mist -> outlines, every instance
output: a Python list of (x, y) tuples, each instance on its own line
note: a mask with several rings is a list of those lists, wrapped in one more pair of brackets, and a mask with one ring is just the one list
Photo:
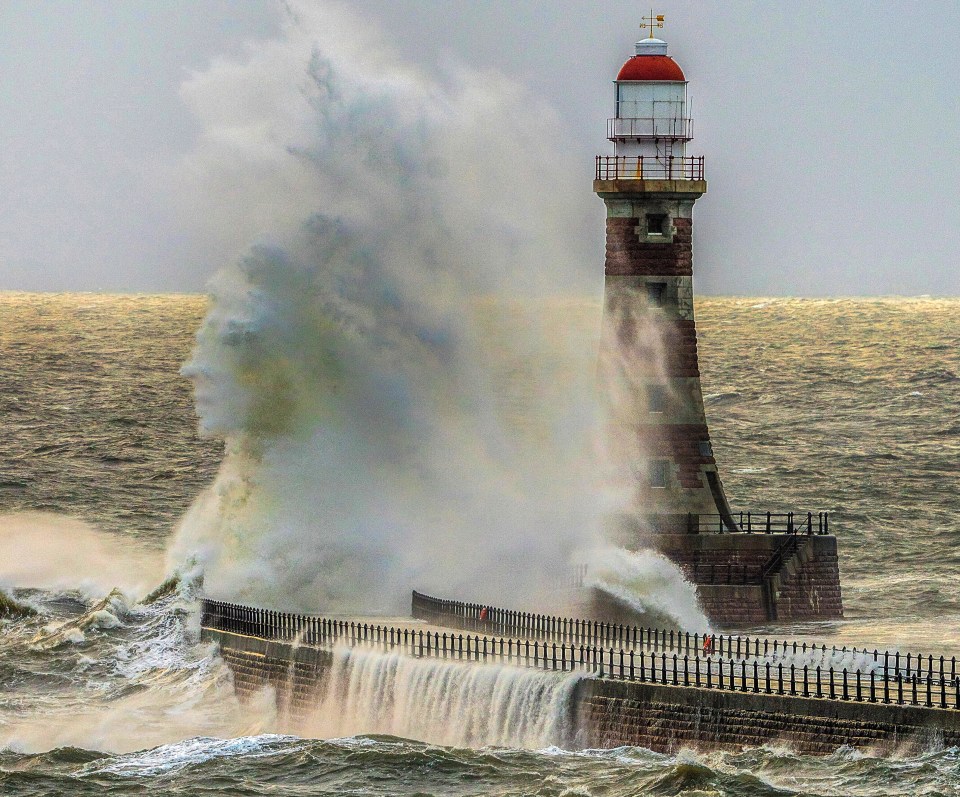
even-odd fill
[[(585, 553), (601, 546), (609, 496), (597, 482), (596, 341), (572, 341), (554, 333), (545, 311), (588, 255), (577, 232), (590, 222), (592, 197), (575, 190), (568, 169), (540, 144), (557, 126), (551, 111), (521, 86), (499, 75), (456, 68), (440, 83), (404, 64), (372, 30), (359, 38), (349, 11), (294, 5), (281, 35), (240, 62), (221, 62), (188, 81), (182, 92), (207, 126), (191, 163), (209, 191), (208, 233), (228, 249), (259, 233), (259, 241), (211, 283), (212, 305), (184, 374), (193, 381), (202, 432), (226, 439), (226, 456), (215, 482), (185, 516), (169, 554), (170, 569), (200, 563), (208, 592), (222, 598), (308, 611), (402, 613), (411, 589), (535, 607), (569, 578), (574, 561), (607, 561)], [(519, 428), (497, 389), (496, 363), (521, 357), (536, 429)], [(549, 369), (556, 360), (578, 363), (577, 373), (561, 385)], [(678, 575), (670, 583), (692, 593)]]
[(591, 487), (592, 381), (587, 377), (572, 391), (540, 406), (548, 419), (535, 446), (514, 433), (493, 395), (481, 331), (491, 301), (526, 297), (511, 307), (525, 314), (512, 346), (544, 350), (535, 299), (554, 293), (585, 257), (574, 233), (588, 221), (588, 206), (539, 144), (556, 119), (520, 86), (495, 75), (460, 70), (442, 86), (391, 58), (387, 43), (356, 38), (356, 20), (329, 7), (295, 6), (280, 39), (270, 42), (244, 63), (222, 62), (190, 80), (183, 92), (208, 126), (193, 162), (210, 187), (210, 234), (232, 248), (235, 236), (268, 231), (235, 266), (220, 272), (211, 285), (213, 305), (184, 374), (194, 381), (202, 430), (227, 439), (226, 459), (214, 485), (186, 516), (173, 549), (172, 562), (201, 557), (210, 594), (324, 611), (401, 611), (414, 583), (437, 592), (527, 598), (562, 579), (572, 551), (593, 543), (597, 513)]

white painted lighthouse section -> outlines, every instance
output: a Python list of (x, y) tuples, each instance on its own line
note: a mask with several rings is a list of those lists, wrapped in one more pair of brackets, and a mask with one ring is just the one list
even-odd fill
[[(608, 120), (608, 139), (614, 142), (616, 155), (634, 157), (638, 156), (651, 157), (664, 161), (670, 157), (685, 157), (685, 145), (692, 137), (692, 124), (688, 113), (687, 84), (684, 80), (619, 79), (615, 82), (616, 98), (615, 117)], [(650, 38), (636, 43), (636, 59), (666, 59), (667, 45), (663, 40)]]

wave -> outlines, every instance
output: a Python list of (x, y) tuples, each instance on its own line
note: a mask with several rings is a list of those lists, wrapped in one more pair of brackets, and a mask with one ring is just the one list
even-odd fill
[(357, 649), (335, 648), (328, 683), (317, 708), (303, 723), (303, 729), (311, 735), (327, 738), (365, 734), (386, 734), (449, 746), (477, 748), (491, 745), (535, 749), (551, 745), (570, 746), (573, 742), (573, 692), (582, 675), (541, 672), (508, 666), (482, 665), (410, 657), (405, 655)]

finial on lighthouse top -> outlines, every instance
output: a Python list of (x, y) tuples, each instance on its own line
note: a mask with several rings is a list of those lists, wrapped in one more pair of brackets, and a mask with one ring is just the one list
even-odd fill
[(654, 28), (663, 28), (664, 24), (665, 16), (661, 14), (659, 15), (654, 15), (652, 8), (650, 14), (650, 15), (642, 18), (643, 22), (641, 26), (641, 30), (648, 28), (650, 32), (649, 39), (653, 39), (655, 38), (653, 34)]
[(663, 28), (665, 16), (661, 14), (656, 14), (651, 10), (650, 15), (642, 18), (641, 30), (649, 30), (649, 36), (637, 42), (635, 46), (636, 54), (630, 57), (621, 69), (617, 77), (617, 82), (632, 81), (685, 82), (685, 78), (681, 69), (667, 54), (667, 42), (653, 36), (654, 29)]
[(645, 30), (649, 30), (649, 36), (635, 43), (635, 51), (637, 55), (667, 55), (667, 46), (666, 42), (653, 36), (655, 28), (663, 28), (665, 17), (661, 14), (656, 14), (651, 10), (649, 16), (642, 17), (641, 31)]

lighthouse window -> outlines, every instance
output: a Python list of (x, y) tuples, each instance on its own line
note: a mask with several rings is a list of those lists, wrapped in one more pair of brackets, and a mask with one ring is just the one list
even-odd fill
[(664, 413), (666, 410), (668, 393), (664, 385), (650, 385), (647, 392), (648, 400), (648, 410), (652, 413)]
[(666, 287), (666, 283), (660, 282), (646, 282), (648, 301), (649, 306), (654, 307), (662, 307), (664, 303), (664, 296)]
[(666, 229), (668, 218), (667, 214), (646, 214), (647, 228), (647, 233), (651, 236), (662, 236), (666, 235)]
[(655, 488), (665, 488), (669, 485), (670, 463), (668, 460), (652, 460), (649, 464), (649, 486)]

